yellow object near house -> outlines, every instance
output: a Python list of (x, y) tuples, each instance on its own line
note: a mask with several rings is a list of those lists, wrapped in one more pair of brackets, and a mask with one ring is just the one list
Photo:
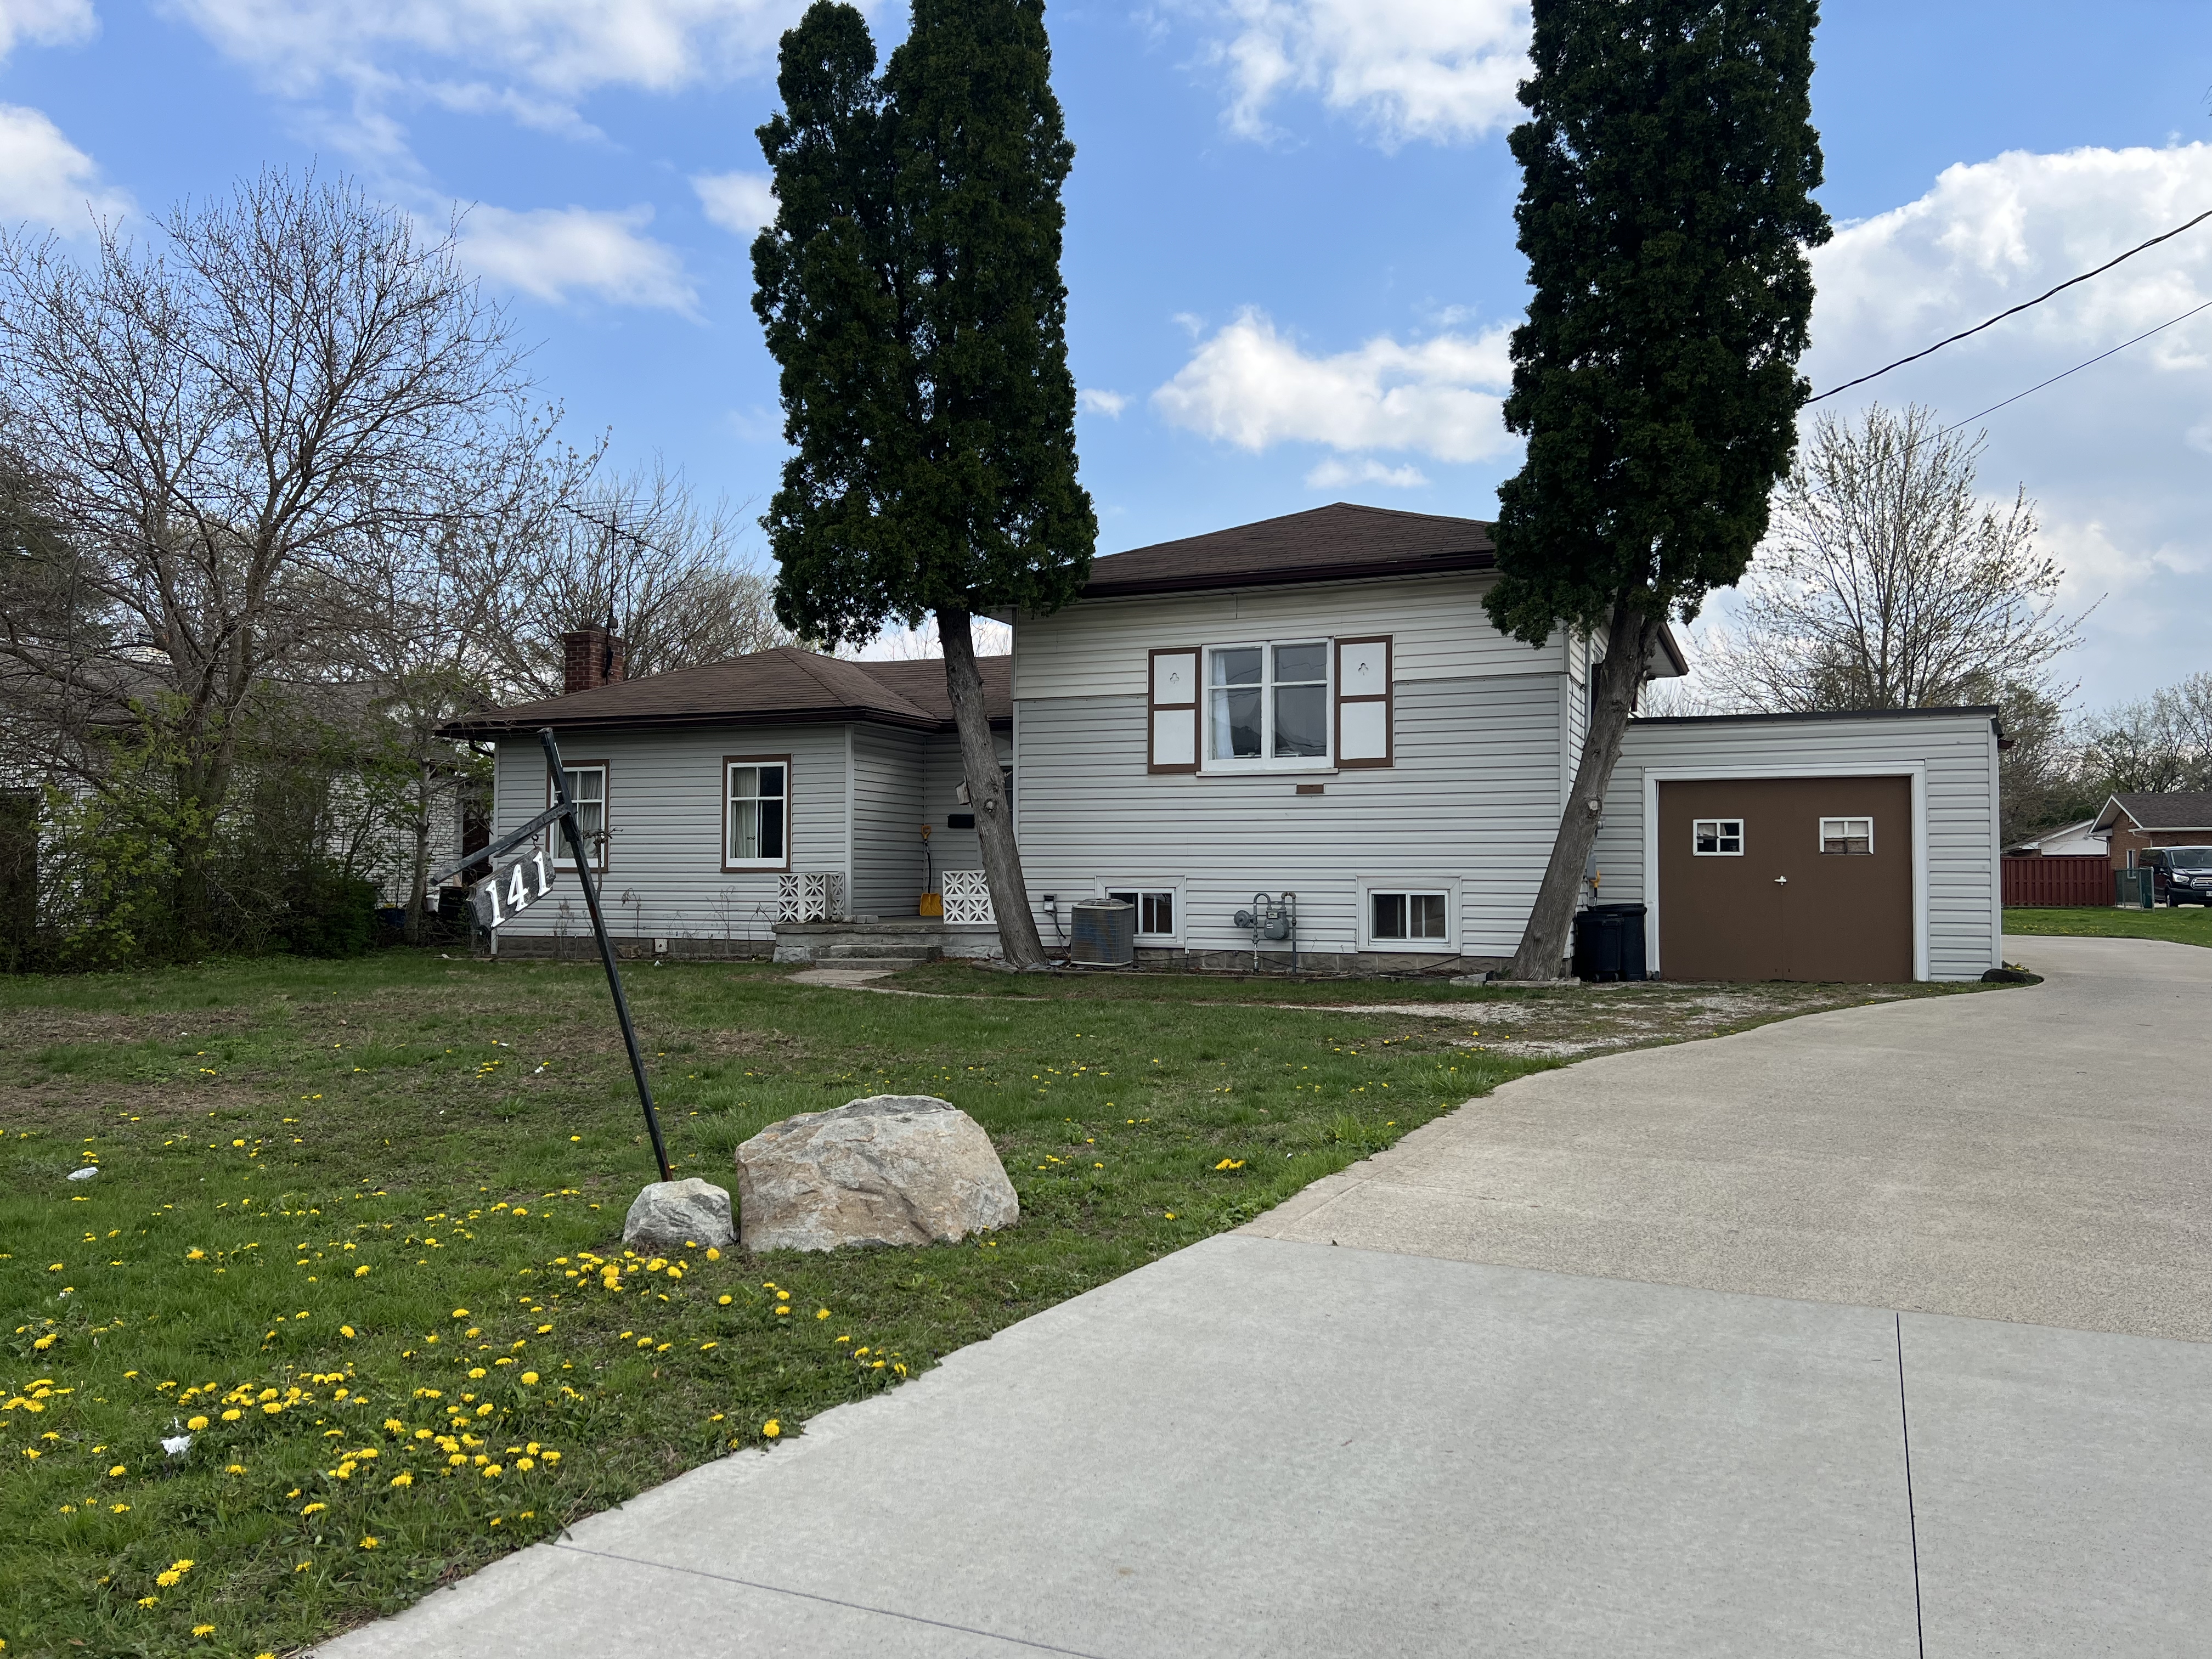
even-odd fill
[(919, 914), (925, 917), (941, 917), (943, 914), (943, 900), (940, 893), (929, 892), (921, 895), (919, 901)]

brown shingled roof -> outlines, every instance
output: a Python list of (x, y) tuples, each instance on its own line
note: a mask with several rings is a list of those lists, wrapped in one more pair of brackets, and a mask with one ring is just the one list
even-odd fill
[(1101, 557), (1092, 562), (1085, 598), (1117, 597), (1248, 586), (1492, 568), (1496, 563), (1491, 525), (1484, 521), (1340, 503)]
[[(781, 647), (687, 670), (681, 670), (471, 715), (440, 729), (448, 737), (491, 737), (549, 726), (562, 730), (629, 726), (795, 724), (862, 720), (929, 732), (952, 730), (953, 722), (941, 659), (899, 662), (856, 662), (822, 655), (794, 647)], [(994, 724), (1011, 721), (1010, 657), (979, 657), (988, 710)]]
[(2143, 830), (2212, 832), (2212, 792), (2120, 792), (2112, 795), (2094, 822), (2094, 828), (2106, 829), (2112, 823), (2115, 807)]

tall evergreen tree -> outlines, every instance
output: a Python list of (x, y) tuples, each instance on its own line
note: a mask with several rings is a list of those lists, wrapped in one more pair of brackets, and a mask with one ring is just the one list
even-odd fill
[(1535, 645), (1565, 627), (1604, 641), (1605, 658), (1593, 671), (1592, 717), (1568, 806), (1511, 972), (1519, 978), (1559, 972), (1600, 810), (1647, 665), (1670, 617), (1689, 620), (1711, 589), (1737, 581), (1766, 529), (1769, 492), (1794, 456), (1796, 414), (1809, 390), (1795, 367), (1806, 345), (1814, 289), (1806, 251), (1831, 234), (1826, 213), (1811, 199), (1823, 167), (1808, 105), (1816, 0), (1534, 0), (1532, 74), (1519, 90), (1530, 117), (1510, 137), (1525, 178), (1516, 216), (1535, 294), (1511, 344), (1515, 379), (1504, 420), (1528, 440), (1524, 467), (1499, 488), (1498, 580), (1485, 602), (1494, 623)]
[(1076, 481), (1075, 389), (1066, 362), (1061, 188), (1073, 157), (1052, 88), (1042, 0), (915, 0), (910, 33), (879, 76), (866, 22), (852, 6), (818, 0), (781, 41), (779, 86), (785, 108), (758, 131), (780, 200), (777, 219), (755, 243), (756, 306), (778, 364), (791, 457), (763, 523), (779, 564), (777, 617), (800, 636), (835, 645), (870, 640), (888, 623), (935, 619), (988, 878), (1007, 961), (1018, 967), (1042, 962), (970, 635), (976, 614), (1057, 609), (1081, 589), (1097, 537), (1092, 502)]

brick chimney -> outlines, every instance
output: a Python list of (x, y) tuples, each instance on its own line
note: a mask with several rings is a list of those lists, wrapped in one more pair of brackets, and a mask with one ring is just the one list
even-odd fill
[(572, 693), (622, 682), (624, 678), (625, 643), (602, 625), (592, 624), (562, 635), (564, 657), (564, 692)]

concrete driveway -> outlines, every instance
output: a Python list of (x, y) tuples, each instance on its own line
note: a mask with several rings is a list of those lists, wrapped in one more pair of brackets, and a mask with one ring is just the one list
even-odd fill
[(2036, 989), (1840, 1011), (1705, 1043), (1613, 1057), (1515, 1083), (1236, 1234), (1211, 1240), (1001, 1333), (890, 1396), (826, 1413), (794, 1443), (712, 1464), (321, 1650), (340, 1656), (658, 1654), (1516, 1655), (2202, 1655), (2212, 1649), (2212, 1249), (2207, 1249), (2212, 1097), (2195, 1054), (2212, 1010), (2212, 953), (2151, 944), (2037, 939), (2008, 947), (2051, 977)]

